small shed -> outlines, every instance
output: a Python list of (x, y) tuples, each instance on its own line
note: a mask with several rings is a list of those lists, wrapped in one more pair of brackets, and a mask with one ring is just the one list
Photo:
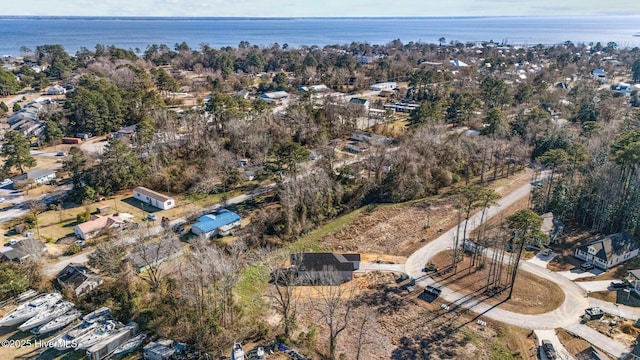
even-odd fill
[(103, 205), (96, 208), (98, 214), (104, 214), (109, 213), (110, 209), (110, 206), (108, 205)]

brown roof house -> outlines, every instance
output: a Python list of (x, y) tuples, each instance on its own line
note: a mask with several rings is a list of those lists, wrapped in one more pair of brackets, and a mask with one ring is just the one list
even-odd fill
[(78, 238), (84, 240), (100, 235), (105, 230), (111, 228), (116, 228), (121, 226), (127, 221), (134, 217), (133, 216), (125, 213), (115, 213), (115, 214), (104, 216), (93, 215), (90, 221), (79, 224), (74, 227), (74, 232)]
[(63, 288), (71, 287), (73, 290), (75, 295), (78, 296), (88, 293), (103, 283), (103, 279), (83, 264), (78, 264), (70, 263), (56, 276), (56, 282)]
[(315, 253), (300, 253), (290, 255), (291, 267), (296, 270), (298, 278), (302, 283), (333, 285), (352, 280), (354, 271), (359, 269), (360, 259), (360, 254)]
[(628, 233), (623, 232), (609, 235), (597, 241), (576, 248), (574, 256), (586, 262), (590, 262), (596, 267), (606, 270), (630, 259), (634, 258), (638, 255), (640, 247), (637, 241), (631, 237)]

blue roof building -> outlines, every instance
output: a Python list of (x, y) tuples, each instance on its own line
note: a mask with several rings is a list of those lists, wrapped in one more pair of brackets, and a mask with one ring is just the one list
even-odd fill
[(235, 229), (241, 227), (241, 219), (239, 215), (226, 209), (220, 209), (214, 214), (209, 214), (201, 216), (198, 220), (192, 227), (192, 233), (199, 236), (203, 236), (207, 238), (217, 235), (225, 236), (230, 234)]

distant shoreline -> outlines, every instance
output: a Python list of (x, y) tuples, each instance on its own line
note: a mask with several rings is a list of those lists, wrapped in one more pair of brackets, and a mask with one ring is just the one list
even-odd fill
[(535, 17), (488, 17), (484, 16), (464, 17), (119, 17), (53, 16), (6, 16), (0, 16), (0, 31), (3, 35), (3, 40), (0, 44), (0, 55), (18, 56), (23, 46), (35, 51), (36, 46), (57, 44), (62, 45), (69, 54), (74, 54), (83, 48), (92, 49), (98, 44), (133, 50), (140, 54), (150, 46), (164, 44), (171, 48), (184, 42), (193, 50), (206, 45), (211, 48), (238, 47), (239, 43), (245, 42), (262, 47), (287, 44), (290, 48), (357, 44), (382, 45), (398, 40), (403, 43), (440, 44), (439, 39), (444, 38), (447, 45), (451, 42), (472, 43), (483, 41), (526, 47), (541, 44), (547, 46), (571, 41), (575, 44), (603, 43), (616, 42), (618, 46), (626, 48), (640, 46), (640, 38), (632, 36), (640, 31), (640, 15), (623, 16)]

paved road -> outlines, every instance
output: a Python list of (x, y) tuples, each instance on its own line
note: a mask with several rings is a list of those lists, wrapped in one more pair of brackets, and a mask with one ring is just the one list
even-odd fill
[[(417, 284), (423, 286), (431, 285), (441, 289), (441, 298), (453, 303), (449, 306), (458, 306), (472, 310), (481, 316), (485, 316), (495, 320), (534, 330), (551, 330), (561, 327), (571, 331), (596, 346), (617, 357), (629, 351), (625, 346), (579, 323), (580, 317), (586, 308), (593, 305), (586, 297), (586, 291), (574, 283), (566, 276), (546, 269), (545, 258), (521, 262), (521, 269), (554, 282), (565, 292), (565, 300), (560, 307), (548, 313), (536, 315), (525, 315), (512, 312), (490, 306), (471, 296), (460, 294), (438, 284), (434, 280), (422, 273), (422, 269), (430, 257), (453, 246), (457, 228), (453, 228), (446, 232), (438, 238), (417, 251), (408, 258), (406, 264), (406, 272), (417, 279)], [(489, 208), (486, 212), (487, 219), (494, 216), (521, 198), (528, 196), (530, 189), (530, 183), (518, 189), (501, 199), (498, 205)], [(481, 213), (477, 213), (468, 220), (467, 233), (479, 226)], [(627, 316), (636, 316), (630, 310), (624, 309), (630, 312)], [(459, 233), (459, 238), (465, 238), (464, 234)], [(605, 309), (610, 305), (602, 304)]]
[(571, 355), (560, 341), (555, 331), (556, 330), (534, 330), (535, 333), (538, 340), (538, 346), (539, 354), (541, 359), (548, 359), (545, 354), (541, 347), (542, 340), (548, 340), (552, 343), (557, 354), (559, 359), (575, 360), (575, 358)]
[(631, 349), (619, 343), (591, 328), (585, 325), (578, 323), (565, 327), (565, 330), (593, 344), (618, 359), (623, 358), (624, 355), (629, 353)]
[(376, 271), (401, 272), (405, 272), (405, 264), (394, 264), (362, 263), (361, 261), (359, 269), (357, 272)]
[[(535, 315), (524, 315), (493, 307), (473, 298), (442, 288), (442, 298), (462, 307), (469, 308), (476, 312), (499, 321), (531, 329), (551, 329), (575, 323), (588, 305), (585, 292), (568, 279), (549, 270), (528, 262), (522, 262), (521, 267), (524, 270), (555, 282), (562, 287), (566, 294), (564, 303), (554, 311), (545, 314)], [(424, 286), (430, 285), (440, 287), (433, 279), (426, 277), (422, 271), (423, 266), (431, 257), (439, 252), (452, 248), (457, 228), (453, 228), (422, 248), (417, 251), (408, 258), (406, 264), (406, 272), (417, 279), (419, 285)], [(528, 195), (530, 190), (530, 184), (526, 184), (500, 200), (498, 205), (489, 208), (486, 212), (486, 217), (491, 218), (518, 200)], [(468, 232), (476, 228), (480, 223), (481, 211), (470, 217), (467, 228)]]
[(597, 306), (607, 313), (611, 314), (635, 321), (640, 319), (640, 309), (618, 304), (616, 304), (609, 302), (593, 298), (588, 298), (590, 306), (591, 307)]
[(576, 282), (576, 284), (586, 291), (589, 292), (608, 291), (613, 290), (609, 288), (611, 283), (611, 280), (600, 280), (598, 281), (584, 281)]

